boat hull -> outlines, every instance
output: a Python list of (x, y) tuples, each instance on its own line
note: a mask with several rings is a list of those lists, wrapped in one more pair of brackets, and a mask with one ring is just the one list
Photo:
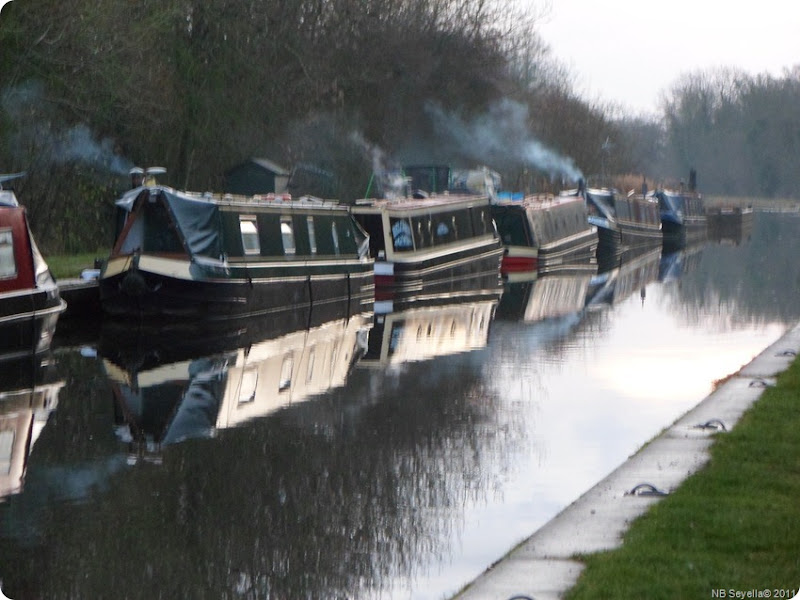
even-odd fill
[(398, 295), (423, 293), (430, 295), (471, 293), (477, 288), (489, 290), (501, 289), (502, 285), (500, 272), (503, 250), (495, 237), (482, 243), (470, 245), (461, 249), (440, 253), (418, 254), (409, 260), (397, 261), (390, 263), (376, 261), (375, 294), (377, 299), (386, 299)]
[(50, 347), (58, 318), (65, 309), (67, 304), (59, 297), (57, 286), (17, 292), (0, 294), (0, 360), (11, 359), (44, 351)]
[(633, 222), (629, 223), (621, 222), (620, 227), (621, 242), (623, 250), (627, 250), (655, 246), (661, 244), (663, 239), (663, 233), (660, 225), (656, 225), (644, 223), (637, 223)]
[(599, 240), (597, 231), (593, 228), (561, 241), (556, 244), (545, 246), (539, 248), (539, 257), (538, 270), (540, 274), (583, 271), (591, 272), (596, 270), (596, 256)]
[[(187, 260), (183, 270), (173, 263), (165, 264), (161, 261), (119, 259), (110, 260), (100, 284), (100, 297), (104, 311), (113, 316), (164, 317), (211, 319), (239, 318), (297, 308), (344, 302), (352, 303), (355, 312), (360, 312), (363, 306), (372, 302), (374, 288), (371, 262), (356, 262), (340, 266), (337, 271), (328, 267), (314, 267), (306, 262), (294, 267), (284, 265), (257, 269), (244, 266), (232, 269), (229, 277), (180, 276), (181, 271), (192, 273), (192, 269)], [(125, 268), (118, 268), (117, 261), (131, 263)]]
[(664, 245), (668, 248), (682, 248), (686, 246), (706, 240), (708, 235), (707, 224), (706, 218), (704, 217), (688, 218), (681, 221), (665, 219), (662, 221)]

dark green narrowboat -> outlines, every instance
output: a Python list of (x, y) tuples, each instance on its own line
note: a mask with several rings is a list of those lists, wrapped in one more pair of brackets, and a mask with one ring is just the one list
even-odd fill
[(354, 311), (370, 310), (374, 295), (373, 262), (368, 253), (368, 236), (353, 218), (345, 204), (306, 197), (294, 199), (287, 195), (243, 196), (203, 194), (177, 191), (162, 185), (143, 185), (128, 192), (117, 203), (125, 215), (121, 232), (100, 274), (100, 299), (105, 313), (120, 316), (221, 319), (248, 316), (329, 303), (350, 302)]

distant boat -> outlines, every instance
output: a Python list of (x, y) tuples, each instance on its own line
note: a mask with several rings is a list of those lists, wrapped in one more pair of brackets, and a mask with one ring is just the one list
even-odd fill
[(720, 243), (729, 243), (737, 245), (751, 236), (753, 227), (754, 215), (752, 207), (744, 207), (723, 205), (706, 209), (708, 236), (710, 240)]
[(38, 353), (49, 348), (59, 315), (65, 310), (66, 304), (60, 296), (57, 284), (37, 247), (30, 229), (25, 208), (19, 204), (13, 190), (4, 188), (6, 183), (25, 174), (18, 173), (9, 175), (0, 175), (0, 360)]
[(665, 245), (669, 246), (680, 247), (705, 239), (707, 235), (707, 218), (703, 199), (701, 195), (693, 191), (688, 192), (662, 189), (657, 191), (653, 195), (658, 201)]
[(501, 287), (500, 266), (503, 250), (492, 218), (489, 197), (484, 195), (442, 193), (419, 198), (371, 199), (359, 200), (352, 208), (352, 213), (369, 235), (370, 255), (374, 258), (376, 299), (383, 299), (398, 294), (415, 294), (424, 291), (428, 294), (473, 295), (477, 286), (494, 291)]
[(527, 196), (520, 200), (498, 200), (492, 203), (492, 213), (504, 247), (504, 253), (501, 268), (504, 276), (513, 279), (515, 275), (530, 272), (541, 274), (557, 272), (593, 272), (597, 270), (596, 253), (598, 245), (597, 227), (589, 222), (586, 204), (583, 198), (576, 196), (557, 196), (544, 194)]
[(152, 182), (127, 192), (117, 203), (125, 215), (124, 226), (100, 274), (100, 296), (103, 310), (112, 315), (220, 319), (263, 314), (288, 308), (348, 301), (357, 306), (373, 302), (373, 260), (368, 255), (368, 239), (344, 204), (307, 197), (293, 199), (287, 195), (243, 196), (202, 194), (178, 191)]
[(657, 201), (651, 197), (638, 194), (621, 195), (617, 190), (606, 188), (585, 188), (581, 185), (578, 189), (562, 192), (562, 195), (581, 196), (585, 198), (589, 216), (587, 221), (597, 227), (599, 241), (597, 250), (599, 267), (602, 271), (604, 263), (615, 260), (625, 252), (660, 245), (663, 239)]

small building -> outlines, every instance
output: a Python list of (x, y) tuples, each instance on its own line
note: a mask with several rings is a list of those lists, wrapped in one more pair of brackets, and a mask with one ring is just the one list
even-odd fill
[(290, 171), (265, 158), (251, 158), (246, 161), (229, 169), (224, 176), (224, 192), (234, 194), (250, 196), (260, 194), (276, 193), (280, 194), (287, 192), (290, 175)]

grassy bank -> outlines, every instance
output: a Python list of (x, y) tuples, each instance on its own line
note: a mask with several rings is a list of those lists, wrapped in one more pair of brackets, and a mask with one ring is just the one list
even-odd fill
[(742, 597), (790, 598), (800, 585), (800, 361), (795, 361), (791, 368), (779, 377), (778, 385), (767, 390), (731, 432), (718, 434), (707, 467), (686, 480), (676, 491), (656, 505), (632, 525), (620, 549), (580, 558), (588, 565), (576, 585), (567, 596), (570, 600), (606, 598), (623, 599), (729, 598), (739, 591)]
[(49, 255), (45, 257), (47, 263), (53, 276), (58, 279), (78, 278), (83, 269), (94, 268), (94, 263), (96, 258), (103, 258), (108, 254), (100, 251), (96, 253), (86, 253), (74, 255)]

